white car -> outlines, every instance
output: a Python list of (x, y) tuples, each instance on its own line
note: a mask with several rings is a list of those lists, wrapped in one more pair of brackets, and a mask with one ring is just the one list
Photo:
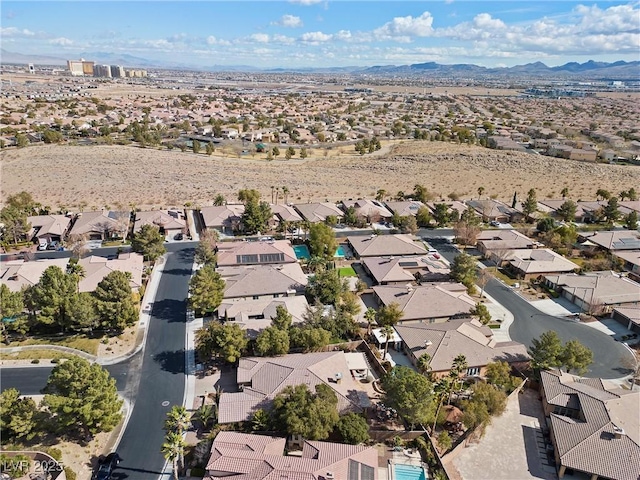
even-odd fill
[(45, 240), (40, 240), (37, 248), (40, 252), (41, 251), (47, 250), (48, 244), (49, 243)]

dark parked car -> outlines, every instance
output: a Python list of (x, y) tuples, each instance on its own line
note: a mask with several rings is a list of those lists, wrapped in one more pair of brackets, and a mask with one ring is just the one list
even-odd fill
[(59, 247), (59, 242), (54, 240), (49, 243), (47, 247), (47, 250), (57, 250)]
[(92, 476), (92, 480), (110, 480), (113, 472), (120, 462), (122, 460), (119, 456), (117, 452), (113, 452), (105, 456), (101, 456), (98, 460), (98, 464)]
[(174, 237), (175, 240), (183, 240), (184, 237), (183, 233), (177, 233)]

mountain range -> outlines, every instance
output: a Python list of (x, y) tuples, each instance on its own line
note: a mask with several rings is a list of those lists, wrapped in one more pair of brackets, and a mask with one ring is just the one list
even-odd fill
[[(640, 80), (640, 61), (627, 62), (621, 61), (610, 63), (590, 60), (584, 63), (570, 62), (560, 66), (550, 67), (541, 62), (530, 63), (509, 67), (490, 68), (471, 64), (443, 64), (432, 62), (404, 65), (389, 65), (365, 67), (350, 66), (346, 67), (301, 68), (270, 68), (266, 69), (247, 65), (221, 65), (199, 66), (183, 63), (151, 60), (126, 54), (115, 54), (104, 52), (86, 52), (79, 55), (79, 58), (89, 59), (101, 64), (121, 65), (130, 68), (145, 68), (178, 69), (215, 72), (227, 71), (231, 72), (298, 73), (335, 73), (363, 75), (400, 76), (421, 76), (444, 77), (448, 76), (476, 78), (489, 77), (516, 77), (520, 76), (550, 78), (574, 78), (620, 80)], [(66, 58), (61, 56), (27, 55), (0, 49), (0, 63), (6, 64), (66, 65)]]

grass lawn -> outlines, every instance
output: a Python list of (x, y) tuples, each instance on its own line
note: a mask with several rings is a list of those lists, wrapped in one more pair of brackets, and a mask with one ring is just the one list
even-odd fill
[[(21, 341), (10, 342), (9, 347), (14, 347), (30, 345), (53, 345), (64, 346), (77, 349), (97, 356), (97, 353), (100, 339), (96, 338), (88, 338), (84, 336), (71, 336), (73, 337), (32, 338)], [(29, 357), (33, 359), (37, 357)]]
[(342, 267), (338, 269), (339, 275), (341, 277), (356, 277), (357, 275), (354, 269), (350, 266), (346, 267)]
[(512, 278), (498, 270), (494, 268), (491, 268), (491, 273), (498, 279), (510, 286), (512, 286), (516, 283), (520, 283), (521, 281)]
[(6, 353), (0, 352), (0, 360), (29, 360), (36, 359), (40, 360), (45, 359), (65, 359), (72, 358), (74, 355), (44, 348), (43, 349), (23, 351), (12, 353)]

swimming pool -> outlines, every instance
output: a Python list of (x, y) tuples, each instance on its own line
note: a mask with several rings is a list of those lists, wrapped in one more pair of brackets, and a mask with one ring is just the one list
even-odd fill
[(293, 248), (295, 254), (297, 259), (308, 260), (310, 257), (310, 253), (308, 247), (305, 245), (294, 245)]
[(334, 255), (334, 257), (339, 258), (343, 258), (345, 257), (345, 253), (342, 245), (339, 245)]
[(393, 476), (393, 480), (426, 480), (426, 476), (424, 470), (421, 466), (405, 465), (393, 464), (393, 470), (394, 474)]

